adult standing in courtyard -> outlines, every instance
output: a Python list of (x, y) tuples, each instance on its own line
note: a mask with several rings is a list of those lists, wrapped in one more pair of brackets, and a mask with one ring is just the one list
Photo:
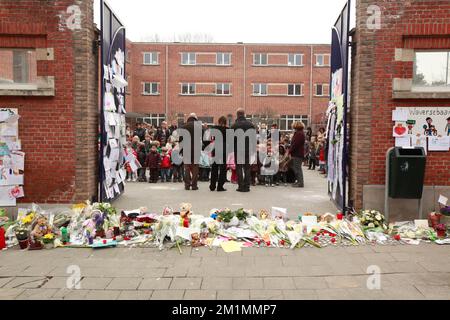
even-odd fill
[[(214, 137), (214, 141), (215, 147), (212, 152), (212, 156), (214, 160), (211, 167), (211, 173), (210, 190), (213, 191), (223, 192), (227, 190), (223, 188), (226, 181), (227, 169), (227, 141), (226, 137), (227, 123), (227, 118), (223, 116), (218, 119), (218, 125), (213, 127), (221, 133), (222, 137)], [(218, 150), (216, 149), (220, 141), (223, 150)], [(220, 151), (220, 154), (216, 153)]]
[(157, 129), (155, 134), (154, 139), (155, 140), (159, 141), (161, 146), (165, 146), (171, 134), (167, 126), (167, 122), (165, 121), (164, 120), (161, 124), (161, 126)]
[(141, 122), (139, 122), (136, 124), (136, 128), (133, 133), (133, 137), (136, 136), (138, 136), (141, 142), (145, 140), (146, 130)]
[[(199, 165), (202, 148), (202, 126), (195, 113), (191, 113), (187, 120), (186, 124), (181, 128), (188, 132), (190, 136), (190, 150), (185, 150), (186, 146), (183, 145), (182, 148), (184, 163), (184, 174), (185, 190), (198, 190), (198, 185)], [(180, 135), (179, 140), (181, 144), (184, 139), (183, 135)], [(190, 156), (188, 159), (184, 153), (186, 151), (190, 152)], [(196, 135), (194, 130), (199, 130)], [(198, 141), (196, 139), (198, 135)]]
[(293, 187), (302, 188), (304, 187), (304, 181), (302, 168), (302, 164), (305, 155), (304, 150), (305, 143), (304, 124), (298, 121), (294, 122), (292, 127), (295, 132), (291, 142), (290, 153), (292, 160), (292, 165), (294, 173), (295, 173), (296, 183), (294, 183)]
[[(252, 122), (251, 122), (245, 118), (245, 110), (241, 108), (237, 110), (237, 118), (232, 128), (236, 132), (243, 131), (245, 135), (245, 143), (238, 146), (238, 140), (235, 135), (234, 142), (234, 153), (236, 168), (238, 179), (238, 192), (250, 192), (251, 176), (251, 165), (250, 161), (252, 153), (256, 153), (256, 147), (251, 145), (250, 136), (256, 143), (256, 131), (255, 127)], [(247, 135), (249, 130), (252, 130), (249, 135)], [(255, 150), (250, 150), (254, 147)]]

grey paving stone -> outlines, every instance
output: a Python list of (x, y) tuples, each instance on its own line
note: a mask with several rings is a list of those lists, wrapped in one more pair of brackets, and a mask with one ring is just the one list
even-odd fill
[(0, 300), (13, 300), (17, 297), (24, 292), (25, 289), (17, 289), (1, 288), (0, 291)]
[(188, 270), (188, 266), (182, 265), (171, 268), (169, 268), (165, 270), (164, 277), (186, 277), (189, 269)]
[(184, 300), (216, 300), (217, 296), (217, 292), (214, 290), (186, 290), (184, 296)]
[(317, 300), (318, 298), (316, 290), (284, 290), (282, 291), (283, 295), (284, 300)]
[(438, 286), (420, 285), (416, 285), (416, 287), (420, 292), (426, 299), (437, 300), (450, 300), (450, 286)]
[(287, 289), (285, 290), (292, 289), (296, 289), (295, 282), (294, 284), (293, 278), (289, 277), (268, 277), (263, 279), (264, 287), (266, 289), (281, 289), (279, 290)]
[(250, 291), (248, 290), (218, 290), (217, 293), (217, 300), (249, 300), (250, 298)]
[(14, 277), (6, 277), (4, 278), (0, 278), (0, 288), (1, 288), (8, 283), (14, 279)]
[(316, 293), (319, 300), (351, 300), (352, 298), (349, 293), (348, 290), (344, 289), (319, 289), (321, 290), (316, 290)]
[(233, 289), (239, 290), (248, 289), (264, 289), (263, 278), (233, 278)]
[(323, 277), (297, 277), (293, 278), (296, 289), (304, 290), (313, 289), (323, 289), (328, 288), (328, 287), (327, 283)]
[(350, 298), (350, 299), (355, 300), (384, 300), (385, 298), (384, 294), (382, 290), (370, 290), (366, 288), (348, 288), (347, 291)]
[(104, 290), (109, 284), (113, 279), (114, 278), (103, 278), (91, 277), (87, 277), (82, 279), (80, 283), (81, 289), (92, 290)]
[(182, 300), (184, 295), (184, 290), (155, 290), (151, 296), (151, 300)]
[[(42, 288), (47, 289), (62, 289), (67, 288), (67, 283), (68, 277), (54, 277), (50, 279), (42, 286)], [(71, 284), (73, 283), (68, 283)]]
[(385, 299), (390, 300), (408, 300), (425, 299), (425, 296), (414, 286), (410, 286), (402, 285), (404, 286), (399, 286), (383, 287), (382, 289)]
[(152, 290), (146, 291), (142, 290), (136, 291), (132, 291), (126, 290), (128, 291), (121, 291), (120, 296), (119, 294), (118, 300), (128, 300), (132, 301), (143, 300), (150, 300), (151, 297), (153, 292)]
[(57, 292), (51, 297), (56, 299), (71, 300), (83, 300), (89, 292), (89, 290), (79, 289), (81, 290), (73, 289), (69, 289), (65, 288), (57, 291)]
[(47, 281), (47, 277), (16, 277), (11, 281), (4, 285), (3, 288), (19, 288), (28, 289), (39, 288)]
[(369, 276), (369, 275), (365, 276), (336, 276), (326, 277), (324, 278), (327, 283), (329, 288), (334, 289), (343, 288), (341, 289), (352, 288), (366, 288), (367, 286), (367, 280)]
[(233, 280), (232, 278), (216, 277), (218, 278), (207, 277), (203, 279), (201, 288), (207, 290), (231, 290), (232, 288), (232, 284)]
[(119, 290), (90, 290), (87, 294), (84, 299), (87, 300), (117, 300), (121, 293), (121, 291)]
[(144, 278), (140, 284), (140, 285), (138, 289), (141, 290), (161, 290), (168, 289), (172, 280), (172, 278)]
[(202, 278), (173, 278), (172, 283), (171, 281), (170, 289), (176, 289), (174, 290), (183, 289), (200, 289), (202, 280)]
[(56, 265), (51, 264), (47, 263), (46, 265), (38, 266), (31, 266), (26, 269), (23, 271), (21, 273), (22, 276), (46, 276), (50, 274), (52, 270), (56, 269)]
[(58, 290), (56, 289), (27, 289), (19, 295), (16, 299), (19, 300), (47, 300), (53, 296)]
[(108, 285), (105, 290), (137, 290), (142, 280), (141, 278), (114, 278)]
[(416, 273), (425, 272), (426, 270), (423, 266), (418, 263), (414, 262), (388, 262), (389, 265), (395, 273)]
[(284, 298), (282, 290), (250, 290), (250, 299), (253, 300), (281, 300)]

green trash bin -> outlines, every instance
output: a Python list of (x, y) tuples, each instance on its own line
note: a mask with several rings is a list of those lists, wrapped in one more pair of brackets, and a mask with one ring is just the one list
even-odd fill
[(389, 197), (393, 198), (412, 199), (421, 199), (422, 197), (425, 173), (426, 157), (425, 151), (422, 147), (411, 149), (406, 149), (395, 147), (390, 153), (389, 162), (390, 166), (389, 171)]

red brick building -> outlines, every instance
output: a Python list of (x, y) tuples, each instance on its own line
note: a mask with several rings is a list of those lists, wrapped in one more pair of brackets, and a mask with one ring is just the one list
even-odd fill
[[(376, 208), (383, 211), (385, 174), (385, 155), (387, 150), (394, 145), (392, 111), (398, 107), (435, 107), (443, 111), (450, 107), (450, 13), (450, 2), (446, 0), (412, 1), (358, 0), (356, 6), (356, 30), (353, 36), (352, 77), (352, 91), (350, 113), (351, 122), (350, 183), (350, 198), (356, 208)], [(438, 194), (450, 195), (450, 152), (428, 152), (425, 181), (424, 212), (436, 210)], [(394, 201), (391, 212), (411, 218), (417, 211), (416, 201)], [(416, 70), (423, 70), (426, 74), (432, 72), (436, 75), (443, 75), (431, 80), (426, 79), (426, 88), (418, 86), (418, 82), (424, 82), (423, 76)], [(381, 24), (377, 26), (373, 24), (373, 11), (374, 7), (379, 15)], [(420, 58), (431, 53), (434, 57), (426, 60)]]
[(255, 122), (267, 118), (280, 123), (281, 130), (288, 130), (293, 120), (301, 120), (308, 124), (318, 125), (323, 122), (329, 99), (329, 83), (330, 45), (241, 44), (223, 44), (165, 43), (129, 43), (127, 72), (129, 82), (127, 108), (130, 117), (158, 125), (163, 119), (184, 121), (189, 113), (194, 112), (204, 121), (209, 123), (216, 122), (221, 115), (233, 118), (237, 108), (243, 107), (249, 117), (254, 118)]
[(93, 198), (97, 193), (98, 123), (98, 55), (96, 54), (95, 41), (98, 37), (93, 20), (93, 0), (79, 1), (68, 0), (52, 1), (28, 0), (2, 0), (0, 4), (0, 108), (17, 108), (21, 117), (19, 121), (19, 135), (25, 155), (25, 197), (19, 202), (60, 203), (71, 203)]

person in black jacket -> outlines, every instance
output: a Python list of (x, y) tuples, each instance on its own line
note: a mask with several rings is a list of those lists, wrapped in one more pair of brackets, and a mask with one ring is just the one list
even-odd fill
[[(223, 188), (226, 181), (227, 169), (227, 141), (226, 137), (227, 123), (227, 118), (223, 116), (218, 119), (218, 125), (213, 127), (215, 129), (221, 132), (222, 136), (221, 138), (222, 150), (218, 150), (214, 149), (212, 153), (212, 157), (216, 160), (212, 163), (211, 169), (211, 173), (210, 190), (213, 191), (217, 190), (219, 192), (223, 192), (227, 190)], [(218, 140), (217, 137), (214, 137), (214, 141), (217, 147)], [(215, 162), (220, 158), (220, 164)], [(221, 152), (221, 154), (217, 155), (217, 151)]]
[(133, 136), (138, 136), (141, 142), (145, 140), (146, 130), (143, 126), (143, 124), (139, 122), (136, 124), (136, 128), (133, 133)]
[[(198, 190), (198, 181), (199, 167), (200, 157), (202, 149), (202, 124), (198, 119), (195, 113), (192, 113), (187, 120), (186, 124), (181, 128), (188, 131), (190, 135), (190, 159), (184, 152), (186, 147), (183, 143), (183, 135), (180, 135), (179, 140), (183, 150), (182, 149), (184, 164), (184, 175), (185, 189), (188, 190)], [(199, 130), (198, 134), (199, 140), (196, 140), (195, 130)]]
[(232, 128), (235, 132), (239, 130), (243, 130), (247, 134), (249, 130), (253, 130), (252, 131), (249, 136), (246, 136), (244, 145), (240, 144), (238, 147), (238, 140), (235, 135), (234, 142), (234, 148), (236, 168), (237, 173), (238, 177), (238, 192), (250, 192), (251, 176), (251, 165), (250, 160), (252, 155), (256, 154), (256, 131), (255, 127), (252, 122), (248, 121), (245, 117), (245, 113), (244, 109), (237, 109), (237, 118)]
[(168, 128), (167, 127), (167, 123), (168, 122), (164, 121), (160, 124), (162, 125), (158, 128), (157, 128), (156, 132), (154, 136), (154, 140), (156, 140), (160, 142), (161, 147), (167, 146), (166, 145), (171, 134)]

